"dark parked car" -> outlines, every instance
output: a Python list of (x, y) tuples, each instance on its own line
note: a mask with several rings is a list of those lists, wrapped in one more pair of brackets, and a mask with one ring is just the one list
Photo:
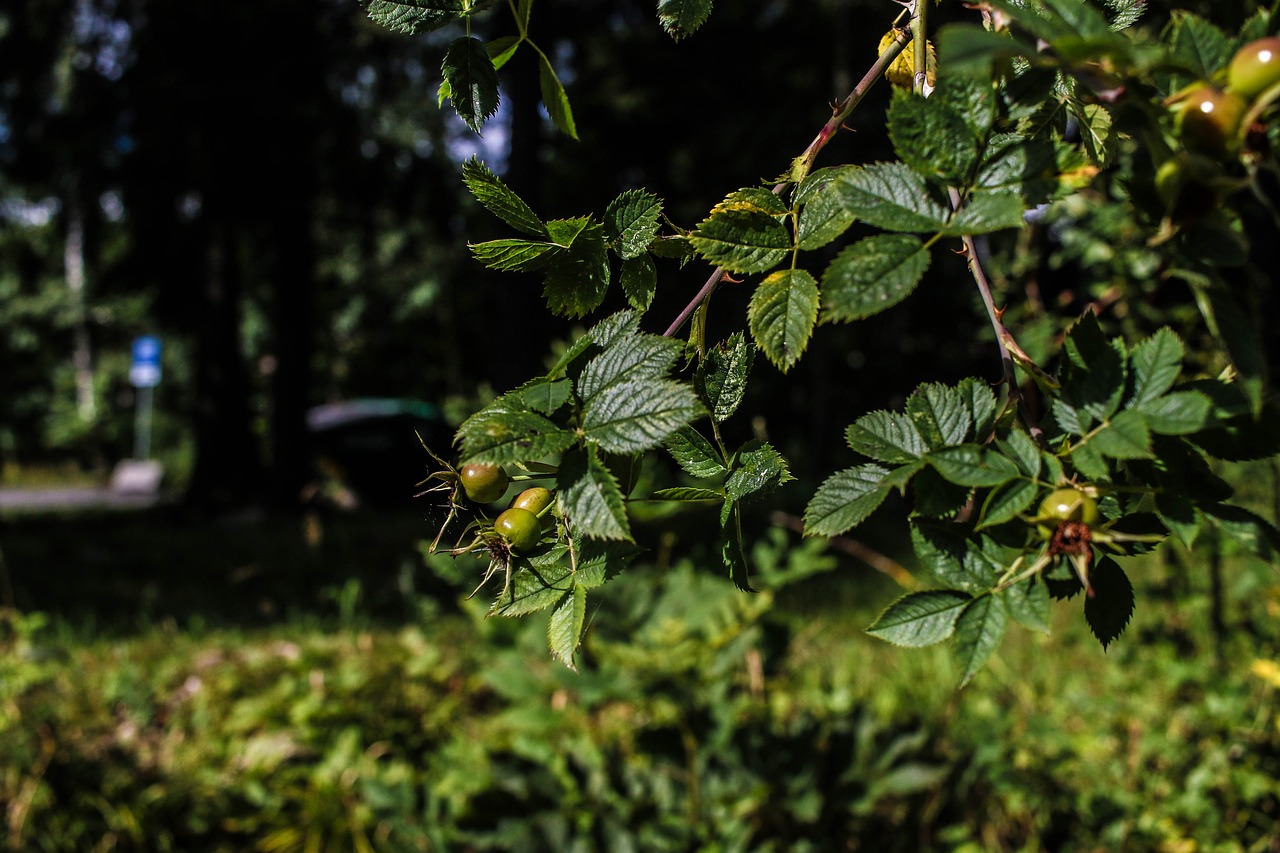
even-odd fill
[(437, 407), (421, 400), (396, 398), (364, 398), (318, 405), (309, 410), (307, 420), (316, 474), (312, 498), (343, 506), (408, 504), (419, 489), (418, 485), (436, 466), (423, 444), (440, 454), (448, 449), (452, 433)]

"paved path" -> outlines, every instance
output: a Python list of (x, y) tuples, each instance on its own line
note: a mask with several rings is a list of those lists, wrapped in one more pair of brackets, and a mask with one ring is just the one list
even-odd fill
[(131, 493), (114, 491), (105, 486), (90, 487), (61, 487), (27, 488), (0, 487), (0, 512), (44, 512), (69, 509), (108, 508), (131, 509), (151, 507), (158, 502), (159, 496), (152, 493)]

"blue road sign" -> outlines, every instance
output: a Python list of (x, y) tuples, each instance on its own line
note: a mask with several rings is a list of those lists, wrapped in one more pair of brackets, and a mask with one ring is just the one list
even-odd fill
[(139, 388), (150, 388), (158, 385), (161, 377), (161, 343), (159, 338), (155, 336), (140, 336), (134, 340), (132, 347), (132, 361), (129, 375), (131, 384)]

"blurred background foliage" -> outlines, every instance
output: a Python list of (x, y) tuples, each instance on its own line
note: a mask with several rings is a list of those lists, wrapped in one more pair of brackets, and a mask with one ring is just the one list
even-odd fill
[[(540, 110), (533, 66), (503, 69), (503, 111), (479, 139), (434, 103), (442, 41), (395, 36), (369, 23), (354, 0), (162, 3), (157, 0), (14, 0), (0, 10), (0, 462), (4, 483), (101, 481), (134, 441), (128, 346), (138, 334), (160, 334), (166, 347), (152, 444), (181, 500), (147, 512), (0, 516), (0, 787), (5, 842), (19, 850), (87, 850), (1280, 850), (1280, 598), (1273, 567), (1207, 540), (1134, 562), (1139, 605), (1126, 638), (1104, 655), (1067, 602), (1051, 636), (1012, 635), (989, 670), (958, 695), (945, 649), (901, 654), (861, 632), (915, 570), (901, 531), (885, 524), (859, 533), (892, 572), (785, 532), (857, 414), (897, 404), (919, 382), (1000, 376), (993, 341), (961, 259), (936, 265), (913, 298), (871, 324), (823, 327), (786, 381), (761, 364), (736, 431), (767, 433), (798, 477), (757, 520), (761, 594), (744, 597), (717, 576), (696, 522), (658, 515), (639, 524), (646, 557), (599, 598), (608, 615), (587, 632), (580, 675), (547, 661), (543, 621), (488, 619), (470, 593), (483, 567), (419, 553), (441, 519), (409, 498), (428, 461), (409, 435), (377, 505), (345, 513), (322, 501), (296, 512), (317, 487), (305, 416), (315, 404), (369, 397), (427, 401), (451, 427), (481, 401), (527, 378), (575, 333), (575, 324), (546, 316), (537, 284), (491, 273), (470, 259), (464, 243), (499, 236), (460, 186), (459, 163), (476, 153), (547, 217), (598, 213), (619, 191), (639, 186), (664, 197), (672, 220), (690, 228), (726, 193), (777, 175), (807, 143), (867, 66), (895, 8), (859, 0), (721, 4), (697, 36), (675, 44), (654, 23), (653, 4), (622, 0), (538, 3), (533, 34), (555, 58), (575, 109), (580, 143), (557, 136)], [(1158, 278), (1158, 261), (1107, 196), (1080, 197), (1054, 210), (1015, 242), (987, 241), (998, 291), (1032, 356), (1051, 354), (1063, 326), (1092, 304), (1109, 330), (1136, 336), (1170, 323), (1191, 343), (1201, 334), (1190, 299)], [(878, 86), (825, 153), (832, 163), (892, 157), (882, 123), (888, 88)], [(708, 270), (664, 268), (648, 331), (660, 331), (702, 283)], [(1274, 520), (1279, 493), (1273, 464), (1225, 470), (1249, 507)], [(1198, 11), (1229, 31), (1257, 5), (1151, 2), (1141, 26), (1156, 33), (1176, 8)], [(745, 312), (746, 293), (722, 288), (712, 312)], [(973, 15), (959, 4), (942, 4), (935, 23)], [(1275, 294), (1265, 291), (1258, 318), (1274, 327)], [(1258, 245), (1255, 263), (1273, 270), (1275, 245)], [(234, 512), (261, 504), (286, 513), (264, 517)]]

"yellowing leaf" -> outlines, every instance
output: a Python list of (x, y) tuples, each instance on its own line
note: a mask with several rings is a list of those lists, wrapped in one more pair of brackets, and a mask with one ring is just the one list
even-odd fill
[[(885, 73), (886, 78), (893, 86), (912, 91), (914, 87), (914, 44), (910, 40), (897, 58), (891, 63)], [(926, 80), (930, 88), (936, 86), (937, 64), (935, 47), (931, 41), (927, 41)], [(878, 47), (878, 55), (883, 55), (891, 44), (897, 39), (897, 30), (890, 29), (882, 38)]]
[(1252, 662), (1250, 669), (1251, 673), (1267, 682), (1274, 687), (1280, 688), (1280, 663), (1271, 660), (1257, 659)]

